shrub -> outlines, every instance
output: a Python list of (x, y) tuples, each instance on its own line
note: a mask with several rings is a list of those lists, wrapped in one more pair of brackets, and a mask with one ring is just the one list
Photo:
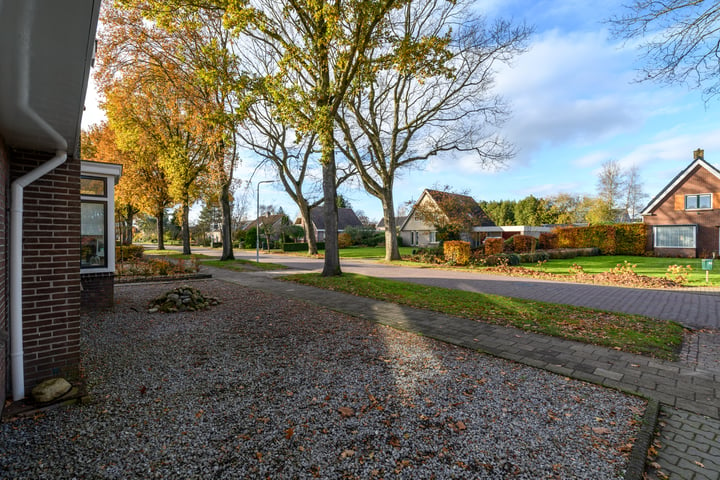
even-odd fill
[(116, 246), (116, 261), (121, 262), (133, 259), (139, 259), (143, 257), (144, 247), (141, 245), (123, 245), (119, 246)]
[[(283, 243), (282, 250), (286, 252), (290, 252), (307, 251), (308, 249), (308, 243), (304, 242), (305, 243)], [(323, 250), (325, 246), (325, 242), (316, 242), (316, 247), (317, 245), (318, 250)]]
[(498, 237), (492, 237), (486, 239), (484, 245), (485, 255), (489, 256), (492, 255), (497, 255), (503, 253), (503, 239)]
[(517, 254), (521, 263), (532, 263), (545, 262), (551, 258), (548, 253), (544, 251), (537, 251), (530, 253), (523, 253)]
[(413, 253), (410, 259), (413, 261), (425, 263), (432, 263), (439, 264), (444, 262), (444, 253), (442, 247), (433, 247), (431, 248), (420, 248), (416, 250), (413, 250)]
[(352, 244), (352, 238), (350, 234), (345, 232), (338, 234), (338, 248), (347, 248), (351, 246)]
[(453, 263), (457, 265), (468, 265), (470, 258), (470, 243), (463, 241), (445, 241), (443, 245), (443, 253), (445, 261)]
[(544, 251), (548, 254), (549, 259), (569, 259), (574, 258), (580, 256), (596, 256), (600, 255), (600, 250), (597, 248), (564, 248), (560, 249), (548, 250)]
[(536, 247), (537, 241), (535, 237), (527, 235), (516, 235), (511, 238), (513, 242), (513, 248), (514, 252), (519, 253), (523, 253), (534, 252)]
[(550, 232), (552, 233), (541, 233), (538, 240), (537, 248), (548, 250), (555, 249), (559, 247), (557, 245), (558, 241), (557, 234)]
[(519, 255), (515, 254), (498, 254), (496, 255), (490, 255), (485, 257), (484, 265), (492, 267), (497, 266), (516, 266), (520, 264), (520, 259)]
[(556, 248), (581, 248), (594, 247), (599, 249), (602, 254), (613, 255), (643, 255), (647, 249), (648, 227), (643, 224), (615, 224), (611, 225), (597, 225), (586, 227), (562, 227), (553, 231), (557, 238)]

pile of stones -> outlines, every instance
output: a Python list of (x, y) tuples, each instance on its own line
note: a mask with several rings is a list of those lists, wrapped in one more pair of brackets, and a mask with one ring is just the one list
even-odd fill
[(151, 301), (148, 308), (148, 313), (165, 312), (194, 311), (206, 309), (211, 306), (217, 305), (221, 302), (217, 298), (205, 296), (197, 289), (187, 286), (182, 286), (167, 292)]

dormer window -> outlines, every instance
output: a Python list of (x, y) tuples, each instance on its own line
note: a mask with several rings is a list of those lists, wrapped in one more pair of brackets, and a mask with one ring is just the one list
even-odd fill
[(685, 195), (685, 209), (688, 210), (712, 209), (712, 194), (703, 194)]

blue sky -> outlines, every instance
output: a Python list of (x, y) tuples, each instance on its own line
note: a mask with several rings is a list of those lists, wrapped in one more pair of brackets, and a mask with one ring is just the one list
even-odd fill
[[(496, 90), (511, 105), (512, 115), (500, 132), (517, 147), (518, 155), (502, 169), (494, 171), (483, 170), (474, 160), (460, 156), (431, 160), (420, 167), (402, 173), (395, 184), (395, 205), (419, 198), (423, 188), (449, 184), (455, 191), (466, 191), (477, 200), (521, 199), (528, 195), (545, 196), (562, 193), (595, 195), (598, 170), (605, 160), (618, 160), (623, 167), (637, 165), (645, 191), (651, 198), (692, 160), (692, 151), (702, 147), (710, 164), (720, 165), (720, 121), (717, 117), (718, 100), (705, 104), (700, 90), (635, 81), (640, 63), (638, 50), (611, 38), (605, 19), (622, 12), (622, 0), (591, 2), (581, 0), (479, 0), (476, 5), (490, 18), (499, 16), (535, 26), (528, 51), (514, 60), (512, 66), (500, 69), (496, 77)], [(358, 188), (341, 191), (356, 210), (362, 210), (370, 219), (379, 220), (382, 216), (381, 203)], [(261, 187), (261, 204), (280, 205), (291, 216), (298, 210), (278, 185), (267, 184)], [(102, 119), (94, 92), (89, 92), (83, 126)], [(255, 217), (255, 183), (247, 197), (248, 217)], [(239, 179), (246, 180), (255, 166), (249, 163), (241, 167)], [(271, 172), (258, 172), (253, 181), (272, 180)]]

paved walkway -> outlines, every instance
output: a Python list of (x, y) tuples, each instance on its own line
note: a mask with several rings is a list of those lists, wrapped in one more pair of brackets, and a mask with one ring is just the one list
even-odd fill
[[(656, 462), (660, 470), (672, 479), (709, 479), (720, 478), (720, 374), (718, 369), (680, 362), (668, 362), (557, 338), (401, 306), (394, 304), (275, 280), (265, 273), (240, 273), (210, 268), (215, 278), (307, 301), (396, 328), (413, 332), (570, 377), (641, 395), (661, 403), (660, 449)], [(566, 284), (554, 284), (553, 290), (566, 291)], [(567, 303), (554, 298), (542, 298), (559, 303)], [(604, 287), (588, 286), (608, 292)], [(692, 351), (689, 347), (687, 355), (692, 358)]]
[[(556, 303), (568, 304), (603, 310), (645, 315), (653, 318), (676, 321), (691, 328), (709, 328), (720, 329), (720, 289), (662, 290), (638, 289), (552, 281), (429, 268), (401, 267), (373, 262), (348, 259), (342, 259), (343, 272), (355, 273), (448, 288)], [(261, 261), (282, 264), (295, 269), (310, 270), (322, 270), (322, 260), (284, 255), (262, 254)], [(238, 252), (237, 258), (256, 259), (246, 252)]]

